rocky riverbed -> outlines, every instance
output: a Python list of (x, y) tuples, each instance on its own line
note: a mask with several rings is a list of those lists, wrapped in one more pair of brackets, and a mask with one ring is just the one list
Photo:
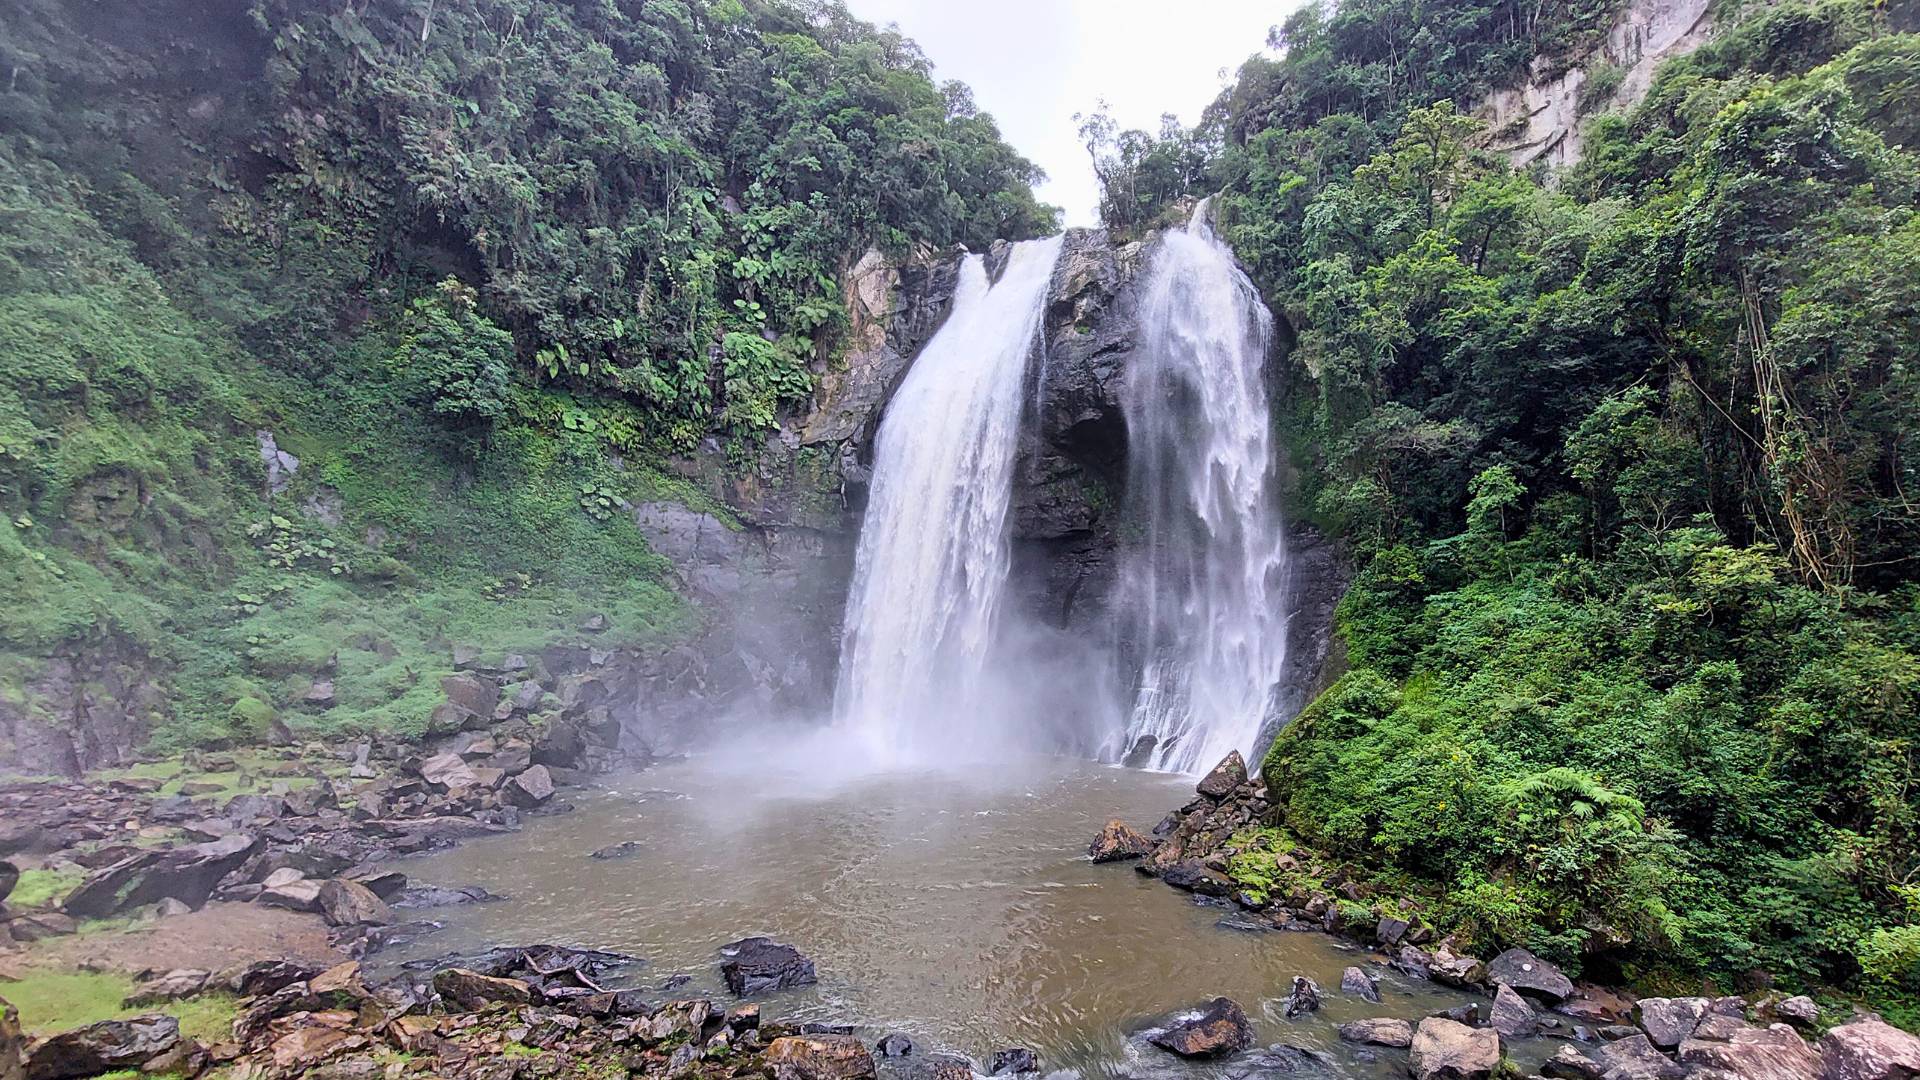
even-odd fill
[[(1153, 836), (1110, 821), (1090, 853), (1074, 850), (1107, 810), (1133, 815), (1171, 800), (1178, 781), (1131, 771), (1042, 763), (997, 785), (928, 776), (848, 782), (814, 791), (758, 762), (760, 791), (712, 763), (660, 766), (638, 775), (600, 778), (535, 762), (540, 732), (459, 731), (426, 744), (256, 755), (198, 759), (183, 773), (0, 788), (15, 858), (32, 875), (74, 866), (85, 874), (58, 899), (9, 908), (0, 976), (99, 968), (138, 976), (112, 1020), (26, 1034), (15, 1019), (0, 1025), (0, 1079), (56, 1080), (118, 1071), (246, 1077), (769, 1076), (783, 1080), (920, 1079), (1032, 1073), (1227, 1078), (1290, 1074), (1470, 1080), (1506, 1073), (1580, 1080), (1906, 1080), (1920, 1067), (1920, 1040), (1869, 1017), (1824, 1015), (1806, 999), (1713, 996), (1640, 999), (1573, 982), (1519, 950), (1481, 962), (1425, 927), (1382, 918), (1360, 927), (1351, 896), (1254, 897), (1221, 858), (1261, 812), (1258, 785), (1230, 760)], [(202, 1000), (227, 1003), (217, 1030), (189, 1031), (169, 1012)], [(1136, 865), (1188, 890), (1174, 893), (1127, 866)]]

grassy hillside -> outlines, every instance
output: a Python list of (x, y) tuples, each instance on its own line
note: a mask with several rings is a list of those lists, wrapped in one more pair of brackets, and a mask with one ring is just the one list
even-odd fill
[(1384, 1), (1302, 11), (1283, 27), (1281, 56), (1251, 61), (1199, 130), (1137, 139), (1119, 156), (1097, 144), (1122, 223), (1148, 219), (1183, 186), (1167, 164), (1203, 155), (1187, 187), (1220, 189), (1223, 228), (1299, 341), (1284, 370), (1281, 421), (1300, 475), (1295, 509), (1347, 538), (1362, 569), (1338, 616), (1352, 668), (1278, 739), (1263, 767), (1287, 834), (1363, 866), (1381, 889), (1487, 949), (1517, 942), (1593, 973), (1664, 982), (1847, 987), (1911, 1024), (1920, 1019), (1920, 810), (1920, 515), (1913, 433), (1920, 430), (1920, 144), (1908, 104), (1920, 90), (1920, 25), (1913, 5), (1830, 0), (1722, 5), (1714, 43), (1665, 67), (1644, 104), (1591, 122), (1585, 162), (1562, 177), (1518, 173), (1479, 146), (1472, 104), (1518, 44), (1551, 56), (1604, 22), (1564, 4), (1529, 12), (1458, 0), (1441, 21), (1479, 30), (1429, 37), (1406, 3)]
[(0, 582), (13, 602), (0, 611), (0, 709), (54, 731), (83, 727), (81, 714), (127, 712), (163, 746), (260, 738), (277, 720), (298, 732), (417, 729), (458, 642), (496, 653), (580, 639), (583, 620), (603, 616), (607, 639), (638, 645), (684, 638), (698, 622), (621, 509), (626, 502), (672, 499), (715, 509), (662, 464), (710, 439), (740, 462), (837, 356), (844, 320), (837, 275), (863, 250), (1028, 235), (1053, 223), (1028, 186), (1036, 177), (956, 84), (936, 88), (912, 43), (854, 21), (838, 5), (730, 0), (598, 5), (498, 0), (160, 3), (112, 14), (85, 0), (27, 0), (0, 13), (0, 273)]

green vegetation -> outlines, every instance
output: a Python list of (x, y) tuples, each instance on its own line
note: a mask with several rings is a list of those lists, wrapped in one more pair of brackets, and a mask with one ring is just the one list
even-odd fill
[(182, 1035), (211, 1044), (232, 1039), (232, 1023), (238, 1016), (237, 1001), (230, 995), (219, 993), (205, 994), (184, 1000), (134, 1008), (123, 1007), (122, 1001), (136, 990), (136, 983), (125, 975), (28, 968), (16, 979), (2, 983), (5, 997), (17, 1007), (24, 1030), (37, 1034), (55, 1033), (103, 1020), (153, 1014), (172, 1016), (179, 1022)]
[[(1262, 768), (1277, 805), (1272, 836), (1236, 856), (1236, 875), (1263, 892), (1293, 885), (1278, 854), (1296, 843), (1357, 867), (1383, 895), (1416, 899), (1430, 920), (1486, 950), (1519, 943), (1597, 976), (1845, 987), (1911, 1025), (1920, 1019), (1920, 935), (1913, 884), (1920, 871), (1920, 527), (1912, 433), (1920, 430), (1920, 145), (1909, 102), (1920, 80), (1920, 14), (1912, 4), (1792, 0), (1725, 10), (1713, 44), (1664, 68), (1644, 103), (1590, 120), (1585, 161), (1551, 185), (1475, 148), (1481, 125), (1465, 113), (1483, 88), (1594, 33), (1609, 11), (1548, 4), (1535, 24), (1474, 0), (1452, 3), (1430, 35), (1399, 0), (1373, 0), (1300, 12), (1283, 28), (1284, 56), (1250, 61), (1198, 130), (1142, 139), (1103, 170), (1117, 227), (1139, 227), (1181, 195), (1219, 189), (1219, 224), (1291, 332), (1279, 422), (1300, 472), (1294, 511), (1347, 538), (1362, 570), (1338, 614), (1350, 669), (1278, 738)], [(1213, 150), (1194, 183), (1154, 164), (1196, 145)], [(1116, 201), (1115, 175), (1137, 194)]]
[[(343, 8), (288, 0), (207, 4), (170, 0), (115, 18), (60, 0), (27, 0), (0, 13), (0, 285), (0, 591), (0, 685), (5, 704), (58, 727), (59, 707), (34, 689), (54, 661), (72, 660), (95, 700), (113, 700), (154, 731), (158, 748), (246, 742), (285, 725), (296, 734), (419, 728), (459, 642), (495, 655), (578, 640), (581, 621), (603, 615), (608, 640), (645, 647), (698, 630), (669, 573), (626, 518), (630, 504), (665, 499), (716, 509), (663, 463), (714, 436), (737, 467), (837, 356), (844, 320), (837, 275), (865, 250), (1033, 235), (1054, 222), (1029, 189), (1037, 177), (957, 84), (936, 87), (912, 42), (856, 21), (835, 3), (740, 0), (581, 5), (550, 0), (376, 0)], [(269, 486), (262, 461), (277, 451), (292, 456)]]
[(82, 882), (84, 874), (78, 871), (28, 870), (21, 872), (14, 889), (5, 901), (11, 906), (24, 909), (45, 906), (62, 899)]

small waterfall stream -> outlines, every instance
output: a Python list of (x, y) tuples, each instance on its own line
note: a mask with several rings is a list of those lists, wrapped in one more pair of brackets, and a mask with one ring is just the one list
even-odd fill
[(1186, 228), (1168, 232), (1152, 263), (1141, 310), (1141, 334), (1122, 397), (1129, 435), (1129, 499), (1139, 531), (1122, 553), (1116, 610), (1140, 681), (1120, 754), (1130, 763), (1181, 772), (1203, 771), (1235, 748), (1251, 758), (1264, 721), (1272, 712), (1285, 661), (1285, 542), (1275, 491), (1269, 409), (1263, 370), (1272, 333), (1272, 317), (1207, 222), (1208, 202), (1201, 202)]
[(857, 549), (835, 700), (835, 725), (863, 743), (876, 765), (888, 767), (991, 752), (997, 747), (997, 711), (987, 706), (985, 672), (1009, 561), (1008, 510), (1026, 373), (1062, 238), (1055, 237), (1016, 244), (998, 282), (990, 282), (982, 256), (966, 257), (949, 316), (921, 353), (885, 412), (877, 437), (874, 477)]

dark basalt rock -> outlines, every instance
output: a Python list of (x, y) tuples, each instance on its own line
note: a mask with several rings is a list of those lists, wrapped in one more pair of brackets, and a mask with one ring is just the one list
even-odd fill
[(210, 843), (136, 854), (93, 873), (64, 901), (63, 910), (75, 918), (103, 918), (172, 897), (196, 909), (204, 905), (219, 882), (251, 857), (259, 846), (259, 839), (249, 834), (239, 833)]
[(532, 1000), (532, 992), (527, 983), (514, 979), (491, 976), (460, 968), (448, 968), (435, 973), (431, 984), (436, 992), (465, 1009), (478, 1010), (493, 1002), (502, 1002), (510, 1004), (529, 1004)]
[(25, 1075), (31, 1080), (66, 1080), (119, 1070), (138, 1069), (174, 1048), (180, 1041), (178, 1021), (170, 1017), (156, 1015), (101, 1022), (53, 1036), (33, 1046), (27, 1055)]
[(20, 874), (19, 868), (10, 862), (0, 861), (0, 902), (4, 902), (16, 887)]
[(1197, 860), (1188, 859), (1165, 868), (1159, 873), (1163, 880), (1169, 885), (1204, 896), (1223, 897), (1230, 895), (1234, 888), (1234, 883), (1227, 876), (1209, 868)]
[(492, 893), (483, 887), (474, 885), (451, 888), (433, 885), (425, 885), (404, 888), (389, 898), (390, 907), (397, 909), (418, 909), (506, 901), (507, 897)]
[(610, 860), (627, 858), (637, 855), (645, 848), (641, 842), (631, 840), (598, 849), (590, 853), (588, 857), (597, 860)]
[(751, 937), (722, 946), (721, 972), (729, 991), (739, 996), (814, 984), (818, 980), (813, 963), (794, 947), (765, 937)]
[(1292, 981), (1292, 986), (1284, 1010), (1284, 1014), (1289, 1020), (1317, 1011), (1322, 1003), (1318, 986), (1312, 979), (1302, 976), (1295, 976)]
[(1013, 1047), (995, 1050), (989, 1064), (989, 1075), (998, 1076), (1035, 1072), (1039, 1071), (1039, 1061), (1036, 1053), (1029, 1048), (1021, 1047)]
[(1231, 999), (1220, 996), (1205, 1005), (1198, 1016), (1177, 1023), (1151, 1036), (1149, 1041), (1156, 1046), (1188, 1059), (1215, 1058), (1247, 1049), (1254, 1041), (1253, 1029), (1240, 1005)]
[(886, 1058), (899, 1058), (911, 1055), (914, 1049), (914, 1045), (910, 1037), (902, 1033), (894, 1032), (882, 1037), (875, 1045), (875, 1052)]

